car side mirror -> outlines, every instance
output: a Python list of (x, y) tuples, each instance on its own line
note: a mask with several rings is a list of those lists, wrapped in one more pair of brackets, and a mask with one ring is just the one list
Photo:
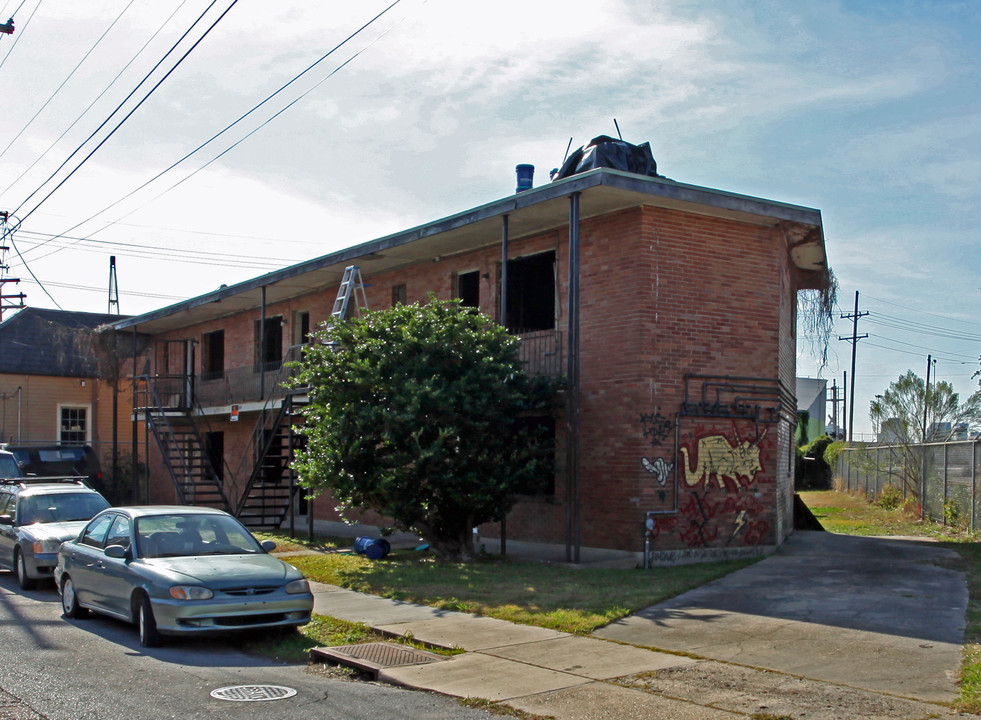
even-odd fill
[(13, 517), (8, 514), (0, 515), (0, 525), (7, 525), (11, 526), (14, 524)]
[(127, 559), (129, 556), (129, 550), (121, 545), (109, 545), (105, 548), (104, 552), (107, 557), (115, 559)]
[(263, 549), (267, 552), (272, 552), (276, 547), (276, 543), (271, 540), (263, 540), (260, 544)]

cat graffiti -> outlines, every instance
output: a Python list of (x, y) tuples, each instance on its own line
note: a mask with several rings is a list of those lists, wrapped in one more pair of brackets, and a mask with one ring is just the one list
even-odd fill
[(723, 434), (699, 438), (697, 445), (696, 457), (693, 465), (690, 460), (688, 447), (681, 446), (681, 451), (686, 483), (690, 488), (702, 482), (707, 482), (714, 476), (721, 490), (726, 487), (725, 479), (744, 487), (752, 483), (757, 472), (762, 471), (759, 442), (763, 439), (760, 437), (755, 443), (748, 441), (737, 442), (733, 446)]

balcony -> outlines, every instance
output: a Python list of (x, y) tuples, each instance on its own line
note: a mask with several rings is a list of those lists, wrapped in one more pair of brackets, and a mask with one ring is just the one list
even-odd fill
[(520, 340), (519, 359), (524, 363), (526, 371), (532, 375), (541, 375), (551, 377), (558, 377), (565, 374), (562, 349), (562, 333), (557, 330), (524, 331), (518, 334)]

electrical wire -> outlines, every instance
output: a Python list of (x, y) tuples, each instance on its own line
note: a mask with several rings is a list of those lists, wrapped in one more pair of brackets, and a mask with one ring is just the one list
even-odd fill
[[(28, 19), (21, 29), (17, 32), (17, 36), (7, 53), (4, 57), (2, 61), (0, 61), (0, 69), (1, 69), (23, 36), (35, 14), (44, 0), (38, 0), (38, 2)], [(22, 7), (24, 3), (22, 1), (21, 6)]]
[[(153, 293), (137, 291), (125, 291), (121, 293), (128, 297), (140, 297), (167, 300), (173, 300), (178, 301), (185, 300), (187, 296), (177, 296), (157, 293)], [(46, 284), (64, 289), (79, 290), (90, 292), (97, 292), (104, 295), (106, 288), (51, 281), (46, 281)], [(32, 281), (26, 280), (25, 284), (31, 285), (36, 284)]]
[[(125, 65), (102, 91), (56, 139), (26, 169), (3, 190), (2, 194), (7, 193), (53, 149), (115, 84), (123, 74), (139, 57), (149, 45), (170, 22), (177, 13), (181, 10), (188, 0), (183, 0), (179, 6), (173, 11), (133, 57)], [(58, 167), (59, 171), (71, 157)], [(44, 182), (49, 182), (53, 175)], [(92, 138), (91, 134), (86, 142)]]
[(50, 96), (35, 113), (25, 125), (0, 153), (1, 159), (6, 153), (28, 128), (46, 108), (101, 43), (106, 36), (133, 4), (135, 0), (130, 1), (102, 34)]
[[(62, 163), (43, 183), (18, 205), (13, 212), (17, 212), (25, 205), (69, 163), (98, 132), (103, 129), (163, 63), (179, 46), (218, 1), (213, 0), (191, 25), (135, 87), (117, 106), (113, 111)], [(31, 214), (80, 167), (125, 122), (187, 56), (215, 25), (212, 25), (197, 42), (145, 96), (136, 106), (102, 141), (67, 177), (32, 210)], [(230, 10), (231, 6), (222, 15), (219, 20)]]
[[(181, 158), (129, 193), (84, 220), (65, 230), (63, 234), (71, 232), (115, 207), (159, 179), (244, 120), (312, 70), (355, 37), (395, 7), (402, 0), (396, 0), (392, 3), (279, 88), (234, 121)], [(315, 85), (276, 113), (249, 133), (208, 162), (146, 203), (94, 232), (90, 236), (107, 228), (170, 191), (217, 160), (277, 117), (352, 61), (367, 48), (363, 48), (350, 58), (332, 71)]]
[[(92, 157), (133, 114), (177, 68), (227, 14), (237, 4), (238, 0), (233, 0), (230, 4), (222, 13), (171, 68), (148, 92), (140, 101), (82, 161), (29, 212), (17, 221), (17, 228), (45, 202)], [(8, 233), (12, 245), (24, 266), (54, 303), (58, 304), (37, 278), (14, 241), (12, 233)]]

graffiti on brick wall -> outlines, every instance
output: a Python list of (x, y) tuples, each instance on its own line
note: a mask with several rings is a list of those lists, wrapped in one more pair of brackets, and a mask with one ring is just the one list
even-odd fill
[(690, 487), (709, 483), (713, 477), (720, 488), (737, 493), (741, 487), (748, 487), (754, 480), (756, 474), (762, 470), (760, 458), (760, 444), (766, 432), (754, 441), (737, 437), (731, 441), (727, 436), (719, 434), (699, 437), (694, 449), (682, 444), (680, 451), (685, 483)]
[(670, 435), (672, 431), (674, 423), (673, 419), (663, 416), (658, 407), (655, 412), (650, 414), (640, 414), (640, 421), (644, 437), (649, 441), (652, 446), (656, 446), (662, 444)]
[(711, 546), (721, 539), (726, 546), (740, 542), (746, 545), (756, 545), (764, 542), (770, 527), (769, 522), (761, 517), (765, 515), (763, 505), (754, 497), (729, 497), (714, 499), (711, 495), (712, 491), (711, 487), (702, 493), (694, 491), (689, 495), (688, 501), (681, 510), (683, 520), (679, 536), (690, 548)]
[(661, 457), (650, 459), (642, 456), (641, 460), (644, 468), (653, 475), (659, 486), (664, 487), (670, 477), (674, 464)]

